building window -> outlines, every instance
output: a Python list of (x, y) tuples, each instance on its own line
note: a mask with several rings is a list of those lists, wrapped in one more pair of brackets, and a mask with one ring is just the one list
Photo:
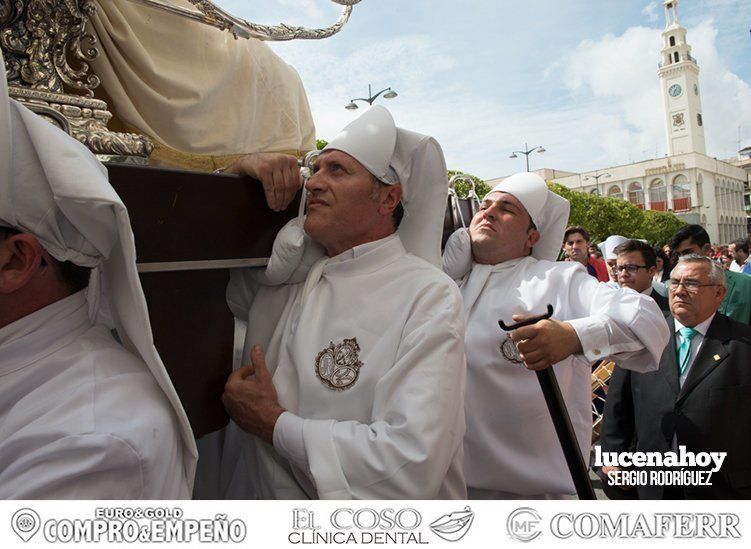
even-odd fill
[(676, 45), (675, 37), (674, 36), (670, 36), (669, 41), (670, 46), (672, 47)]
[(698, 113), (697, 116), (697, 122), (699, 126), (702, 126), (703, 124), (702, 114), (700, 113)]
[(650, 202), (650, 209), (660, 211), (667, 211), (667, 192), (665, 183), (661, 179), (657, 179), (651, 182), (649, 190)]
[(674, 179), (672, 187), (673, 201), (673, 210), (677, 212), (683, 211), (687, 211), (691, 209), (690, 186), (685, 176), (679, 175)]
[(633, 204), (640, 209), (644, 209), (644, 192), (641, 184), (637, 182), (634, 182), (629, 185), (628, 200)]
[(614, 185), (609, 188), (607, 192), (607, 196), (612, 198), (623, 199), (623, 194), (619, 186), (618, 185)]
[(674, 54), (674, 60), (676, 63), (679, 62), (679, 54), (680, 53), (676, 52)]

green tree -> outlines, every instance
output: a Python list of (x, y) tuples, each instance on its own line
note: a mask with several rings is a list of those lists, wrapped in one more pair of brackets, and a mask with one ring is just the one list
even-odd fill
[[(447, 170), (447, 176), (450, 180), (455, 175), (459, 174), (468, 176), (475, 184), (475, 192), (481, 200), (490, 190), (489, 186), (482, 180), (478, 177), (458, 170)], [(467, 195), (470, 189), (470, 184), (464, 181), (457, 181), (454, 187), (459, 197), (466, 198)]]
[(316, 139), (316, 149), (318, 150), (322, 150), (328, 143), (328, 141), (323, 139)]
[(562, 185), (550, 182), (548, 186), (552, 191), (568, 200), (571, 206), (568, 225), (582, 225), (588, 230), (593, 242), (601, 242), (610, 235), (617, 234), (631, 238), (644, 239), (654, 245), (663, 245), (685, 223), (670, 212), (644, 211), (625, 200), (608, 197), (602, 197), (576, 191)]

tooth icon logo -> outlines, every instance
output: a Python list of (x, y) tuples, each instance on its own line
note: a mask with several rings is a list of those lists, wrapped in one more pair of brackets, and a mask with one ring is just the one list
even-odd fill
[(455, 512), (441, 516), (429, 525), (432, 532), (441, 538), (447, 541), (454, 542), (460, 540), (468, 531), (472, 524), (474, 517), (474, 512), (467, 506), (463, 511)]
[(36, 534), (40, 527), (40, 520), (39, 516), (34, 510), (27, 508), (23, 508), (16, 511), (11, 520), (11, 525), (14, 532), (25, 542), (27, 542)]

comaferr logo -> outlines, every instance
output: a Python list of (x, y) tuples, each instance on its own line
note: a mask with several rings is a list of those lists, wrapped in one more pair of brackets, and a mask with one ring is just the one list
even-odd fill
[(715, 539), (742, 538), (739, 530), (740, 518), (733, 513), (679, 513), (631, 514), (624, 513), (615, 515), (607, 513), (558, 513), (550, 520), (550, 531), (556, 538), (565, 539), (576, 537), (584, 539), (601, 538), (633, 539), (638, 538)]

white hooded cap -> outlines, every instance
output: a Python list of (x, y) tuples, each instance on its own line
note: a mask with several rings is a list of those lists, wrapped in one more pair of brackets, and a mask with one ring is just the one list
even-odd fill
[(353, 157), (378, 179), (387, 184), (401, 183), (403, 190), (402, 204), (406, 213), (397, 231), (407, 251), (439, 266), (442, 230), (448, 192), (448, 183), (444, 156), (439, 144), (431, 137), (397, 127), (389, 111), (381, 106), (373, 106), (345, 127), (323, 150), (335, 149), (342, 151)]
[[(180, 424), (184, 450), (184, 472), (191, 491), (197, 453), (195, 443), (188, 420), (166, 370), (154, 346), (146, 304), (137, 271), (134, 241), (127, 210), (109, 183), (105, 169), (87, 148), (70, 136), (8, 97), (4, 76), (0, 81), (0, 202), (0, 225), (13, 228), (36, 236), (46, 251), (60, 261), (70, 261), (77, 265), (93, 268), (87, 296), (91, 321), (116, 329), (124, 347), (143, 360), (170, 402)], [(4, 67), (4, 61), (0, 53), (0, 66)]]
[(361, 115), (347, 125), (329, 142), (323, 150), (335, 149), (346, 153), (354, 158), (379, 180), (388, 184), (398, 183), (393, 178), (393, 171), (389, 170), (397, 141), (397, 129), (393, 118), (390, 112), (382, 106), (373, 106), (364, 111)]
[(615, 248), (630, 239), (619, 235), (610, 235), (603, 243), (597, 244), (605, 260), (612, 260), (618, 258), (614, 252)]
[(519, 200), (526, 209), (541, 235), (537, 244), (533, 247), (532, 256), (538, 259), (555, 261), (558, 256), (569, 216), (570, 204), (566, 199), (549, 190), (544, 179), (535, 173), (527, 172), (521, 172), (508, 177), (496, 185), (486, 196), (496, 192), (504, 192), (512, 195)]

